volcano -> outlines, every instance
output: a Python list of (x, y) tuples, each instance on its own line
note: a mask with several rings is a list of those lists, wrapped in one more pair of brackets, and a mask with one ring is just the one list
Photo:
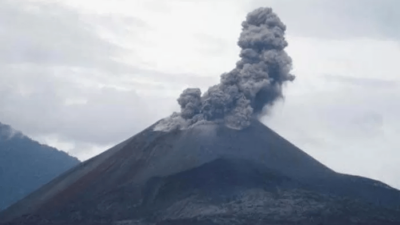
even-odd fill
[(176, 130), (168, 132), (155, 131), (153, 125), (140, 133), (97, 156), (73, 168), (7, 209), (0, 214), (0, 220), (8, 224), (135, 224), (151, 225), (212, 224), (385, 224), (400, 224), (400, 191), (378, 181), (366, 178), (341, 174), (333, 171), (287, 141), (255, 119), (249, 127), (241, 130), (233, 129), (215, 122), (205, 122), (184, 130)]

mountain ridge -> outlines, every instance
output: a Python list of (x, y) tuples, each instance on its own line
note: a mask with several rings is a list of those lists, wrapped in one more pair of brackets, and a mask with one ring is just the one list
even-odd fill
[(4, 209), (19, 200), (65, 171), (80, 163), (78, 159), (72, 156), (67, 153), (50, 146), (44, 145), (28, 137), (21, 132), (17, 131), (10, 126), (0, 123), (0, 210)]

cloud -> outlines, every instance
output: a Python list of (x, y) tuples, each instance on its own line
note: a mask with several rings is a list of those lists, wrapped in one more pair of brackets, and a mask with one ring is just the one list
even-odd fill
[(2, 33), (0, 37), (0, 46), (1, 50), (0, 63), (5, 64), (14, 64), (28, 63), (45, 66), (69, 66), (91, 68), (98, 68), (100, 64), (103, 69), (111, 69), (119, 63), (111, 59), (123, 49), (100, 38), (93, 28), (80, 19), (80, 15), (73, 11), (55, 4), (46, 4), (32, 3), (24, 1), (13, 1), (5, 0), (0, 3), (1, 5), (0, 9)]
[(397, 148), (400, 144), (398, 137), (400, 133), (400, 123), (396, 117), (400, 112), (400, 106), (395, 99), (400, 98), (400, 93), (397, 86), (384, 81), (372, 80), (379, 85), (372, 85), (370, 80), (357, 79), (338, 76), (332, 77), (340, 79), (332, 81), (331, 77), (327, 80), (325, 76), (316, 79), (323, 88), (309, 91), (303, 91), (288, 93), (285, 102), (276, 105), (271, 117), (263, 118), (264, 122), (293, 143), (330, 167), (339, 172), (361, 175), (381, 180), (400, 188), (400, 181), (396, 175), (394, 168), (398, 168), (398, 160), (400, 153)]
[(0, 113), (1, 118), (8, 123), (19, 128), (31, 135), (57, 134), (62, 138), (70, 141), (94, 143), (99, 144), (108, 144), (116, 142), (122, 137), (126, 137), (138, 131), (151, 123), (151, 119), (156, 119), (149, 110), (143, 100), (132, 90), (121, 90), (111, 87), (92, 87), (79, 84), (79, 80), (75, 81), (60, 77), (49, 75), (44, 75), (36, 76), (31, 72), (27, 75), (13, 73), (6, 77), (7, 83), (11, 88), (0, 85), (1, 90), (4, 91), (0, 99), (1, 108)]
[[(68, 142), (73, 147), (64, 150), (75, 149), (75, 153), (79, 156), (78, 145), (90, 148), (114, 144), (134, 134), (152, 123), (160, 117), (161, 112), (147, 107), (147, 100), (164, 107), (161, 99), (155, 99), (150, 96), (143, 98), (139, 93), (152, 88), (159, 88), (160, 82), (146, 83), (143, 73), (158, 79), (166, 75), (160, 72), (134, 67), (120, 60), (127, 50), (106, 37), (90, 21), (111, 21), (110, 24), (98, 23), (97, 27), (110, 27), (113, 22), (121, 25), (118, 18), (116, 22), (106, 17), (85, 15), (65, 6), (59, 4), (13, 0), (0, 2), (0, 74), (0, 120), (31, 136), (36, 137), (43, 141), (51, 139), (61, 142)], [(144, 27), (143, 23), (131, 19), (123, 22), (130, 24), (130, 28), (137, 26)]]
[(400, 180), (395, 172), (400, 169), (398, 162), (400, 155), (397, 146), (399, 147), (400, 123), (397, 117), (400, 112), (400, 105), (396, 99), (400, 98), (398, 68), (395, 60), (400, 57), (399, 45), (395, 41), (366, 39), (350, 39), (334, 40), (297, 37), (288, 37), (289, 46), (288, 51), (293, 58), (294, 72), (298, 79), (285, 90), (285, 99), (274, 107), (269, 117), (262, 118), (264, 122), (297, 146), (336, 171), (365, 176), (380, 180), (400, 189)]
[(223, 57), (227, 52), (230, 46), (229, 45), (224, 39), (208, 34), (200, 33), (198, 33), (193, 36), (198, 40), (199, 48), (196, 50), (205, 54), (203, 55), (210, 56), (214, 56)]
[(400, 40), (400, 30), (397, 23), (400, 19), (400, 12), (397, 10), (400, 6), (400, 2), (396, 0), (383, 0), (379, 1), (371, 0), (351, 0), (353, 1), (341, 0), (334, 1), (328, 0), (305, 0), (301, 1), (287, 0), (254, 0), (249, 3), (247, 7), (252, 8), (263, 6), (268, 6), (273, 8), (282, 19), (288, 27), (288, 34), (297, 36), (334, 39), (361, 38), (365, 37), (379, 39), (379, 38)]
[(366, 78), (354, 77), (341, 75), (337, 75), (325, 74), (327, 75), (323, 75), (323, 78), (327, 80), (329, 82), (337, 82), (342, 84), (346, 84), (358, 86), (363, 88), (367, 87), (382, 88), (395, 88), (399, 86), (399, 81), (397, 80), (391, 80), (372, 78)]

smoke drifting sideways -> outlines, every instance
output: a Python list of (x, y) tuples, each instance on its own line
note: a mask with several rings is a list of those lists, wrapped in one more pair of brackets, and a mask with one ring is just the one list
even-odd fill
[(238, 44), (241, 49), (240, 56), (241, 59), (236, 63), (236, 67), (231, 71), (221, 75), (220, 83), (211, 87), (202, 95), (200, 88), (189, 88), (183, 91), (178, 100), (181, 109), (180, 113), (175, 112), (169, 117), (162, 120), (156, 125), (154, 129), (160, 131), (170, 131), (176, 129), (186, 129), (199, 123), (210, 122), (222, 122), (227, 126), (234, 129), (242, 129), (248, 127), (254, 118), (258, 118), (266, 113), (265, 108), (273, 105), (274, 102), (283, 97), (282, 92), (282, 85), (287, 82), (295, 79), (294, 75), (290, 74), (292, 67), (292, 60), (283, 49), (289, 45), (284, 37), (286, 27), (281, 21), (271, 8), (258, 8), (248, 14), (246, 19), (242, 24), (242, 31), (239, 38)]

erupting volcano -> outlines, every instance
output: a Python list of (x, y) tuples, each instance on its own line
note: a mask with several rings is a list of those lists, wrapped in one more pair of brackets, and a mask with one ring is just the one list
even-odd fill
[(199, 89), (186, 89), (178, 100), (182, 111), (159, 121), (142, 132), (72, 169), (0, 213), (0, 221), (11, 224), (84, 224), (187, 225), (235, 225), (272, 224), (276, 225), (299, 224), (315, 225), (374, 224), (379, 225), (400, 224), (400, 191), (380, 182), (366, 178), (340, 174), (323, 165), (258, 121), (258, 117), (282, 95), (282, 85), (287, 81), (293, 80), (294, 76), (290, 75), (291, 61), (283, 50), (287, 44), (283, 37), (285, 26), (270, 8), (260, 8), (247, 15), (239, 41), (241, 49), (241, 59), (232, 71), (222, 75), (220, 84), (215, 85), (202, 95)]
[(284, 37), (286, 27), (272, 10), (271, 8), (260, 8), (248, 14), (246, 19), (242, 24), (242, 31), (239, 38), (238, 44), (241, 49), (240, 56), (241, 59), (236, 63), (236, 67), (230, 72), (222, 74), (220, 83), (209, 88), (205, 94), (201, 96), (201, 90), (198, 88), (189, 88), (183, 91), (178, 100), (181, 107), (181, 112), (173, 115), (159, 123), (156, 129), (167, 131), (178, 128), (184, 129), (203, 121), (222, 121), (228, 126), (237, 129), (241, 129), (250, 125), (252, 119), (265, 114), (265, 110), (270, 106), (278, 99), (282, 97), (282, 85), (288, 81), (292, 81), (295, 77), (290, 72), (292, 65), (292, 60), (287, 54), (284, 49), (288, 44)]

